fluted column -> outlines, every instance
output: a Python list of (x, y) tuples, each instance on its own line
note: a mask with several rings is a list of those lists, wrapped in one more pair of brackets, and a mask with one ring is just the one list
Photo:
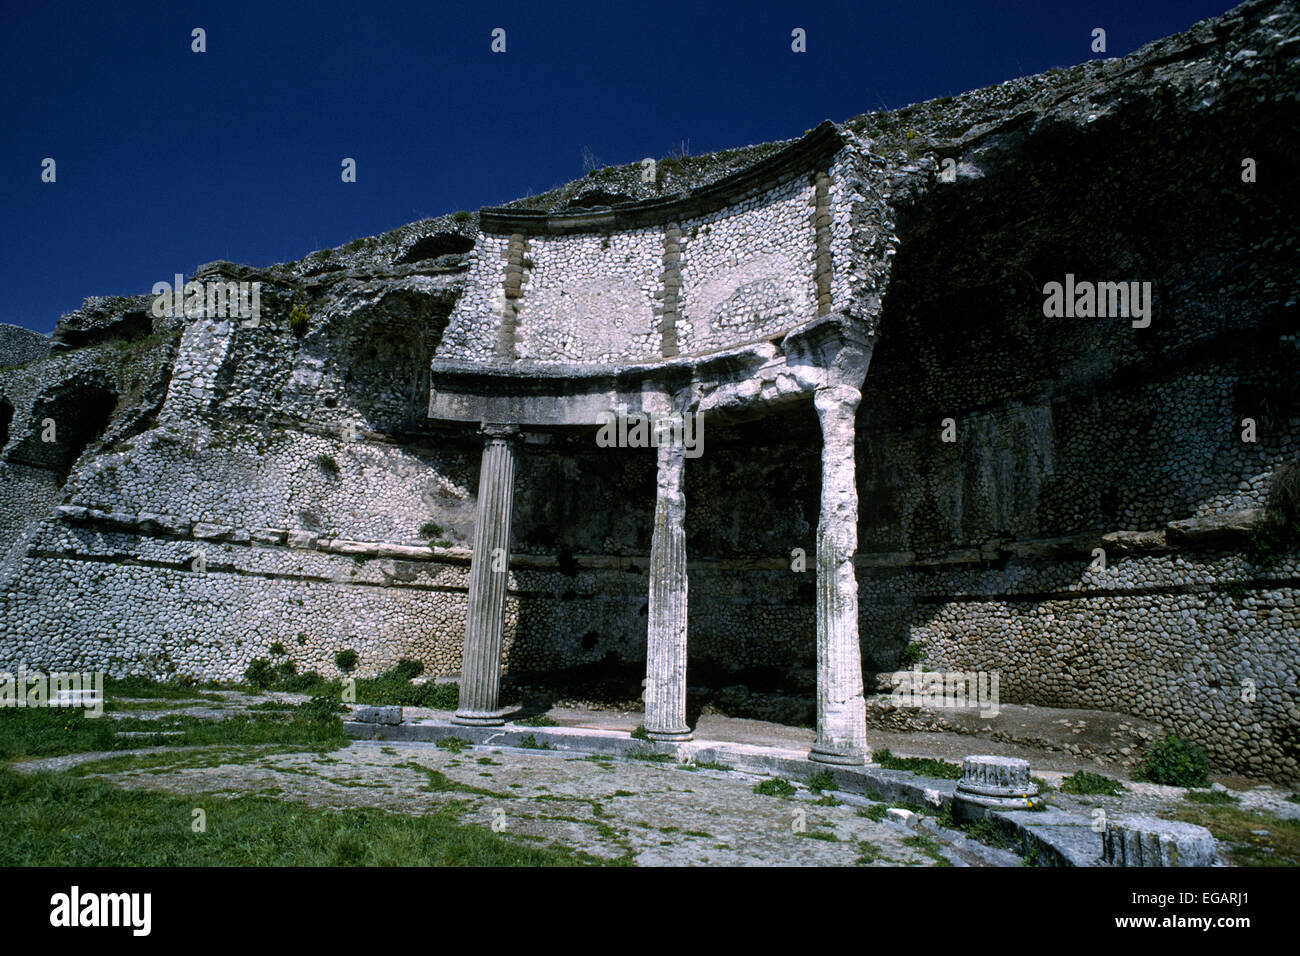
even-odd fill
[(644, 726), (650, 738), (661, 740), (686, 740), (692, 735), (686, 720), (687, 602), (688, 583), (684, 531), (685, 503), (683, 489), (685, 450), (683, 441), (661, 441), (658, 447), (657, 491), (650, 561), (648, 614), (647, 671)]
[(810, 753), (810, 759), (828, 763), (858, 765), (865, 763), (867, 748), (861, 656), (858, 633), (858, 591), (853, 561), (857, 546), (857, 500), (855, 466), (855, 413), (861, 398), (860, 390), (846, 384), (818, 387), (813, 397), (823, 436), (821, 504), (817, 538), (817, 622), (817, 739)]
[(485, 440), (482, 456), (472, 549), (465, 638), (461, 674), (459, 707), (454, 719), (456, 723), (474, 725), (498, 725), (503, 723), (499, 703), (502, 641), (513, 501), (516, 427), (484, 425), (482, 430)]

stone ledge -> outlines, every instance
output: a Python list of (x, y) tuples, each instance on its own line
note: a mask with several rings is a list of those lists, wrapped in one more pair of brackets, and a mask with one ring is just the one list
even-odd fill
[[(1170, 523), (1165, 529), (988, 543), (985, 547), (959, 549), (939, 555), (919, 556), (914, 552), (859, 552), (854, 558), (855, 567), (866, 569), (937, 568), (962, 565), (978, 565), (1008, 558), (1031, 559), (1089, 558), (1099, 544), (1123, 555), (1166, 554), (1179, 550), (1232, 549), (1269, 521), (1263, 509), (1249, 509)], [(311, 531), (276, 528), (244, 528), (156, 513), (109, 512), (77, 505), (58, 505), (54, 512), (65, 522), (154, 537), (306, 550), (358, 558), (465, 564), (473, 557), (468, 547), (439, 547), (337, 538), (323, 538)], [(783, 572), (790, 568), (785, 557), (694, 559), (688, 563), (691, 570), (719, 572), (741, 570)], [(648, 571), (649, 555), (604, 555), (586, 554), (573, 556), (578, 568)], [(512, 570), (555, 570), (561, 566), (558, 558), (550, 555), (511, 554)], [(1087, 595), (1106, 589), (1081, 587), (1059, 593)]]

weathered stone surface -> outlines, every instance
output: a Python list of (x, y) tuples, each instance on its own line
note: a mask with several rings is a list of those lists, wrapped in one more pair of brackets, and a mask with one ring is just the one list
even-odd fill
[(1102, 838), (1104, 862), (1114, 866), (1133, 867), (1169, 867), (1212, 866), (1218, 862), (1216, 844), (1212, 834), (1206, 828), (1187, 823), (1140, 816), (1130, 816), (1108, 821)]
[(857, 542), (857, 498), (854, 455), (854, 417), (860, 395), (855, 387), (839, 385), (817, 390), (814, 400), (823, 435), (821, 508), (817, 536), (817, 589), (818, 737), (809, 757), (828, 763), (864, 764), (867, 752), (864, 697), (858, 629), (858, 591), (853, 560)]
[(389, 725), (399, 725), (402, 721), (402, 708), (398, 706), (383, 706), (357, 705), (351, 719), (359, 722)]
[(681, 442), (671, 441), (659, 445), (657, 484), (649, 578), (645, 728), (651, 739), (666, 740), (690, 739), (690, 729), (686, 721), (688, 586), (684, 523), (685, 519), (684, 475), (685, 447)]
[(955, 792), (953, 800), (954, 815), (959, 821), (974, 820), (982, 817), (987, 810), (1025, 810), (1033, 806), (1039, 788), (1031, 781), (1029, 764), (1025, 759), (988, 755), (967, 756), (963, 761), (963, 773)]
[(459, 723), (474, 725), (496, 725), (502, 723), (499, 698), (505, 598), (509, 572), (508, 564), (512, 519), (517, 429), (485, 426), (483, 450), (469, 585), (459, 703), (455, 719)]

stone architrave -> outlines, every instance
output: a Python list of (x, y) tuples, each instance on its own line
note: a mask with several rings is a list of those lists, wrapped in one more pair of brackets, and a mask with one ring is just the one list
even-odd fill
[(647, 672), (645, 703), (645, 728), (649, 738), (661, 740), (687, 740), (692, 735), (686, 720), (687, 600), (688, 583), (684, 529), (685, 503), (683, 490), (685, 450), (683, 441), (665, 440), (658, 445), (657, 492), (650, 562), (648, 611)]
[(821, 500), (816, 553), (817, 738), (808, 759), (833, 764), (860, 765), (866, 762), (867, 750), (864, 695), (858, 628), (858, 590), (854, 565), (857, 542), (858, 507), (855, 460), (855, 414), (862, 395), (857, 387), (845, 384), (832, 384), (815, 389), (814, 402), (823, 435)]
[(483, 425), (484, 438), (472, 549), (465, 637), (462, 663), (459, 706), (454, 721), (459, 724), (492, 726), (503, 724), (499, 701), (505, 599), (508, 579), (508, 561), (511, 531), (517, 428), (513, 426)]

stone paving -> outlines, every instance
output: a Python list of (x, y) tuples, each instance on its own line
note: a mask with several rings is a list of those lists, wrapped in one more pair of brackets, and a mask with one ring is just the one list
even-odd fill
[[(679, 764), (671, 759), (639, 759), (444, 741), (439, 743), (359, 740), (331, 753), (300, 752), (293, 746), (156, 747), (110, 753), (68, 755), (14, 764), (21, 771), (78, 769), (123, 786), (183, 793), (238, 796), (261, 794), (321, 807), (373, 806), (414, 815), (451, 809), (465, 823), (490, 827), (518, 838), (565, 846), (605, 859), (652, 865), (1018, 865), (1016, 856), (968, 841), (954, 831), (901, 814), (881, 816), (886, 806), (854, 794), (820, 795), (795, 779), (794, 792), (779, 796), (754, 793), (754, 786), (768, 778), (721, 767)], [(995, 744), (980, 735), (870, 730), (872, 746), (889, 746), (896, 755), (927, 756), (959, 761), (964, 753), (1012, 750), (1027, 758), (1051, 805), (1074, 813), (1141, 814), (1171, 819), (1188, 798), (1184, 789), (1122, 780), (1127, 790), (1116, 796), (1066, 794), (1057, 789), (1068, 772), (1097, 769), (1094, 761), (1056, 749)], [(219, 721), (274, 699), (286, 704), (306, 699), (305, 695), (218, 691), (194, 700), (120, 700), (108, 717), (160, 718), (171, 713)], [(700, 718), (697, 734), (750, 746), (805, 750), (814, 738), (809, 729), (711, 715)], [(1300, 809), (1287, 788), (1223, 776), (1239, 808), (1283, 821), (1300, 819)], [(556, 726), (628, 732), (640, 723), (640, 713), (556, 708), (547, 715)], [(1078, 727), (1045, 707), (1033, 719), (1042, 726)], [(450, 713), (405, 707), (406, 721), (448, 717)], [(120, 758), (151, 755), (133, 767)]]
[[(458, 752), (431, 744), (357, 742), (332, 753), (271, 753), (256, 757), (252, 748), (237, 752), (228, 747), (172, 750), (176, 764), (101, 774), (121, 786), (181, 793), (238, 795), (267, 794), (320, 807), (376, 806), (404, 813), (426, 813), (454, 805), (463, 823), (492, 827), (521, 838), (560, 844), (609, 860), (627, 857), (639, 865), (854, 865), (934, 865), (944, 859), (938, 846), (898, 823), (868, 819), (850, 804), (831, 805), (802, 788), (791, 797), (759, 795), (752, 788), (764, 778), (713, 769), (691, 769), (673, 764), (638, 760), (609, 760), (540, 751), (478, 747)], [(22, 769), (63, 769), (113, 755), (103, 754), (27, 762)], [(203, 751), (213, 751), (214, 766), (187, 766)], [(83, 770), (98, 776), (92, 764)]]

